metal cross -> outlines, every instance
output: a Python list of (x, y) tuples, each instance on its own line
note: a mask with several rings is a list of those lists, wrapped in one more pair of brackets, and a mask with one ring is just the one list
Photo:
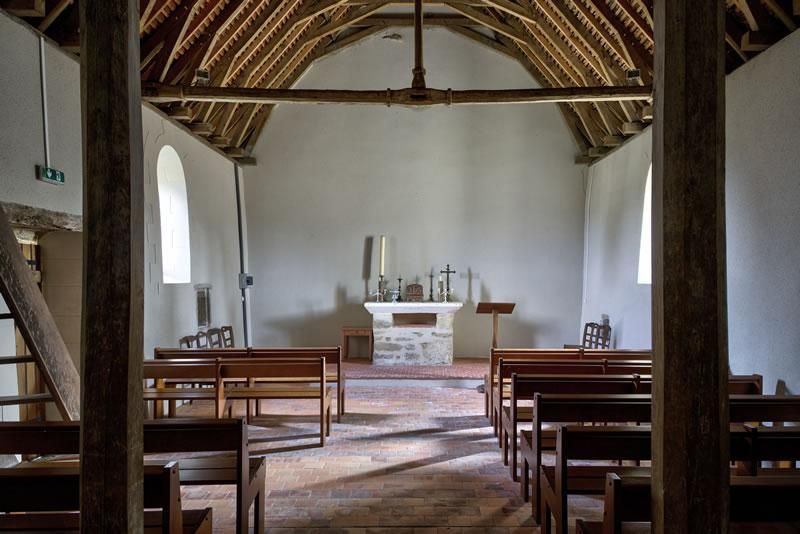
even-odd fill
[(445, 294), (448, 295), (450, 294), (450, 275), (456, 273), (456, 271), (451, 269), (449, 264), (447, 264), (446, 269), (440, 271), (440, 274), (442, 274), (446, 275), (446, 285)]

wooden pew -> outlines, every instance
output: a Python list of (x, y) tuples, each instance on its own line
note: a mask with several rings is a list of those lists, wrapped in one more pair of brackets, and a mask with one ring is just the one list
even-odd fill
[[(732, 523), (784, 523), (800, 521), (800, 476), (732, 476), (730, 482), (730, 491), (729, 518)], [(621, 534), (623, 524), (634, 522), (642, 523), (651, 521), (651, 478), (646, 476), (632, 477), (609, 473), (606, 480), (604, 512), (603, 522), (593, 522), (577, 520), (576, 529), (577, 534)]]
[[(345, 403), (346, 381), (342, 364), (341, 347), (332, 346), (330, 347), (266, 347), (234, 348), (192, 349), (156, 348), (154, 352), (154, 359), (207, 358), (239, 359), (255, 357), (260, 358), (311, 358), (325, 357), (328, 371), (327, 382), (336, 386), (337, 410), (337, 422), (341, 421), (341, 417), (345, 412)], [(256, 414), (260, 416), (260, 406), (256, 406)]]
[[(503, 449), (504, 463), (508, 464), (507, 457), (507, 447), (510, 441), (512, 452), (512, 475), (517, 472), (514, 466), (514, 449), (516, 444), (514, 440), (509, 438), (516, 435), (516, 427), (510, 434), (504, 426), (520, 420), (533, 415), (531, 408), (517, 406), (517, 402), (521, 400), (532, 400), (535, 392), (529, 389), (533, 386), (529, 385), (527, 391), (519, 391), (516, 401), (510, 404), (516, 406), (516, 415), (512, 412), (510, 406), (502, 406), (503, 415), (501, 419), (501, 445)], [(729, 390), (732, 394), (746, 397), (760, 394), (763, 380), (761, 375), (755, 374), (753, 375), (736, 375), (729, 377)], [(649, 388), (650, 378), (643, 375), (642, 379), (644, 383), (637, 391), (593, 391), (585, 390), (576, 392), (574, 384), (565, 384), (563, 388), (550, 385), (547, 391), (542, 391), (539, 393), (560, 393), (565, 394), (569, 393), (578, 394), (596, 393), (629, 394), (638, 392), (649, 394)], [(735, 422), (758, 421), (758, 418), (744, 419), (748, 414), (744, 413), (731, 420)], [(752, 415), (763, 414), (766, 408), (763, 404), (758, 408), (752, 410)], [(546, 422), (573, 422), (565, 419), (552, 420)], [(777, 407), (780, 401), (773, 400), (771, 405)], [(613, 416), (607, 422), (616, 421)], [(738, 403), (737, 406), (750, 406)], [(537, 473), (534, 469), (534, 478)], [(526, 496), (524, 490), (522, 496)], [(518, 477), (514, 477), (515, 482)], [(550, 444), (552, 448), (552, 439)]]
[(511, 398), (510, 380), (513, 373), (543, 375), (547, 374), (564, 375), (570, 374), (589, 375), (617, 374), (616, 375), (628, 374), (651, 375), (651, 363), (647, 360), (569, 360), (565, 359), (545, 360), (507, 360), (501, 357), (497, 366), (495, 385), (493, 391), (492, 407), (493, 411), (492, 418), (495, 434), (498, 438), (498, 443), (501, 444), (501, 436), (500, 429), (502, 421), (500, 411), (505, 401)]
[[(604, 416), (614, 416), (616, 421), (648, 421), (650, 414), (650, 395), (612, 396), (578, 395), (537, 395), (534, 407), (534, 425), (529, 439), (523, 434), (522, 445), (525, 461), (540, 464), (539, 478), (541, 501), (539, 507), (545, 511), (543, 532), (549, 532), (549, 510), (554, 511), (557, 532), (566, 532), (566, 481), (574, 478), (579, 493), (598, 493), (602, 488), (606, 473), (613, 472), (619, 475), (644, 475), (649, 473), (636, 468), (611, 466), (567, 467), (568, 460), (628, 459), (633, 460), (649, 460), (650, 427), (575, 427), (559, 427), (559, 443), (556, 449), (556, 467), (541, 466), (541, 441), (533, 438), (533, 434), (541, 431), (542, 422), (557, 420), (581, 422), (596, 421)], [(731, 395), (730, 408), (732, 425), (730, 449), (731, 460), (749, 465), (752, 475), (758, 472), (798, 474), (795, 469), (759, 470), (762, 461), (795, 460), (800, 457), (800, 427), (756, 427), (741, 423), (746, 420), (800, 421), (800, 396), (784, 397), (745, 395)], [(633, 438), (630, 447), (625, 445), (625, 438)], [(533, 450), (539, 442), (539, 455)], [(610, 438), (606, 435), (610, 432), (617, 433)], [(649, 507), (649, 499), (645, 499), (645, 505)]]
[(526, 348), (492, 348), (489, 360), (489, 370), (484, 378), (485, 416), (491, 418), (494, 412), (493, 402), (493, 394), (497, 379), (496, 372), (500, 358), (507, 360), (525, 360), (529, 361), (562, 359), (571, 360), (652, 360), (652, 350), (602, 349), (586, 349), (582, 348), (572, 349), (558, 348), (554, 349)]
[(532, 418), (533, 422), (532, 430), (521, 430), (520, 435), (520, 450), (522, 458), (522, 470), (521, 487), (523, 500), (531, 500), (534, 520), (539, 524), (541, 519), (541, 510), (539, 505), (540, 469), (542, 465), (542, 451), (555, 449), (556, 429), (545, 431), (545, 424), (562, 422), (583, 423), (622, 423), (649, 422), (651, 418), (651, 396), (646, 394), (615, 394), (593, 395), (543, 394), (537, 393), (534, 398)]
[[(292, 358), (288, 359), (266, 358), (251, 358), (239, 360), (221, 360), (219, 364), (219, 373), (224, 386), (224, 398), (226, 403), (236, 400), (257, 401), (272, 399), (315, 399), (319, 400), (320, 418), (320, 445), (324, 446), (326, 436), (330, 436), (331, 418), (331, 400), (334, 388), (327, 385), (326, 360), (323, 356), (318, 358)], [(225, 381), (247, 381), (247, 383), (225, 385)], [(250, 403), (247, 402), (247, 417), (250, 421)]]
[[(336, 385), (337, 411), (337, 422), (341, 422), (341, 417), (345, 412), (345, 401), (346, 379), (343, 371), (341, 347), (337, 346), (330, 347), (290, 347), (278, 348), (250, 347), (249, 352), (250, 357), (261, 358), (277, 358), (281, 359), (294, 358), (315, 358), (324, 357), (326, 361), (326, 368), (327, 372), (326, 379), (327, 383)], [(256, 414), (260, 416), (260, 406), (256, 405)]]
[[(219, 403), (218, 392), (220, 390), (218, 382), (218, 359), (182, 359), (169, 359), (147, 360), (143, 361), (143, 379), (155, 381), (152, 386), (145, 385), (143, 392), (143, 401), (153, 403), (153, 417), (157, 419), (164, 416), (163, 403), (168, 401), (170, 417), (176, 417), (176, 401), (181, 400), (189, 401), (198, 400), (208, 400)], [(182, 388), (177, 386), (183, 384), (200, 384), (212, 386), (201, 388)]]
[[(247, 426), (242, 419), (194, 419), (172, 420), (164, 419), (144, 422), (144, 454), (173, 454), (209, 452), (234, 454), (201, 459), (184, 458), (179, 461), (181, 485), (236, 485), (236, 534), (247, 534), (249, 525), (248, 511), (253, 505), (256, 532), (264, 532), (265, 494), (265, 462), (263, 457), (249, 458), (247, 449), (248, 437)], [(60, 422), (36, 423), (0, 423), (0, 454), (67, 455), (78, 455), (80, 448), (80, 428), (77, 422), (64, 423)]]
[[(607, 474), (614, 473), (620, 476), (650, 476), (650, 467), (612, 465), (599, 465), (583, 466), (569, 465), (570, 460), (633, 460), (637, 461), (650, 460), (651, 440), (650, 426), (587, 427), (560, 425), (558, 431), (555, 466), (541, 466), (541, 502), (540, 506), (543, 512), (542, 532), (550, 532), (552, 511), (557, 534), (567, 533), (568, 515), (568, 494), (602, 494)], [(735, 461), (745, 460), (753, 457), (752, 433), (741, 424), (733, 424), (730, 431), (730, 458)]]
[(509, 449), (511, 458), (510, 465), (511, 474), (514, 481), (519, 480), (517, 468), (518, 454), (518, 426), (521, 418), (528, 419), (532, 409), (520, 410), (520, 401), (532, 401), (537, 393), (588, 394), (619, 394), (650, 393), (651, 376), (629, 375), (527, 375), (513, 374), (512, 379), (512, 394), (509, 406), (503, 406), (501, 410), (501, 434), (504, 464), (509, 466)]
[[(0, 469), (0, 512), (0, 531), (30, 531), (51, 529), (61, 531), (66, 525), (69, 529), (68, 516), (76, 523), (79, 519), (80, 497), (80, 465), (74, 462), (66, 465), (51, 462), (29, 464), (25, 467), (13, 467)], [(158, 515), (146, 514), (145, 521), (152, 531), (174, 534), (211, 532), (211, 509), (189, 511), (185, 513), (181, 508), (180, 487), (178, 463), (172, 461), (159, 464), (145, 464), (144, 469), (144, 508), (162, 510)], [(73, 512), (65, 517), (64, 512)]]

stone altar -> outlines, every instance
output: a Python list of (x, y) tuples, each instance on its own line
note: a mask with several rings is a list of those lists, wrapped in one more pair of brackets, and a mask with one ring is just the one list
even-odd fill
[(398, 303), (378, 302), (368, 302), (363, 305), (373, 316), (373, 332), (374, 342), (373, 365), (450, 365), (453, 360), (453, 325), (454, 315), (464, 304), (455, 302), (402, 302)]

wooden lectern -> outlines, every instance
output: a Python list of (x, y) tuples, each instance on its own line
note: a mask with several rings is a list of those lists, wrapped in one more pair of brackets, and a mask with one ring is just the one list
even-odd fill
[(491, 313), (493, 317), (493, 325), (492, 348), (497, 348), (498, 323), (498, 318), (499, 314), (512, 314), (516, 303), (483, 302), (480, 302), (477, 307), (476, 313), (481, 314), (487, 314)]

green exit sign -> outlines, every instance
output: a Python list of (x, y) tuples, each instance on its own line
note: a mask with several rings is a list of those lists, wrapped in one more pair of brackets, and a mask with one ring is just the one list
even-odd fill
[(36, 178), (42, 181), (62, 185), (65, 183), (65, 172), (52, 168), (38, 165), (36, 167)]

